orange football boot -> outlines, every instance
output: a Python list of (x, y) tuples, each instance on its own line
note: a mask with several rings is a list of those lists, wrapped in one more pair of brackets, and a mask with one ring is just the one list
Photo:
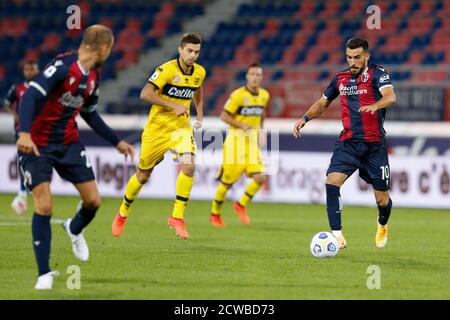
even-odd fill
[(171, 216), (168, 219), (168, 225), (169, 225), (171, 229), (175, 229), (176, 233), (176, 235), (184, 239), (187, 239), (189, 235), (186, 229), (185, 223), (184, 219), (175, 218)]
[(121, 213), (117, 213), (112, 225), (112, 232), (114, 236), (118, 237), (123, 232), (127, 218), (127, 216), (124, 217), (119, 214)]
[(241, 205), (240, 206), (239, 202), (235, 202), (233, 206), (234, 209), (236, 213), (239, 217), (242, 223), (247, 224), (251, 223), (250, 222), (250, 220), (247, 214), (247, 209)]

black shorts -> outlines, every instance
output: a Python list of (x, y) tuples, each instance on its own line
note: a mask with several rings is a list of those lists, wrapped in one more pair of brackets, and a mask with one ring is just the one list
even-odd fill
[(53, 167), (62, 178), (75, 184), (95, 180), (95, 178), (90, 161), (87, 157), (85, 149), (81, 141), (69, 144), (50, 145), (45, 147), (39, 147), (40, 157), (32, 154), (26, 154), (19, 152), (19, 158), (20, 172), (28, 188), (31, 190), (36, 186), (44, 182), (50, 182), (52, 178)]
[(346, 140), (337, 142), (327, 173), (338, 172), (351, 176), (355, 171), (359, 169), (359, 174), (362, 179), (373, 186), (374, 189), (380, 191), (386, 191), (390, 189), (390, 170), (386, 145), (384, 140), (379, 142), (366, 142), (359, 140)]

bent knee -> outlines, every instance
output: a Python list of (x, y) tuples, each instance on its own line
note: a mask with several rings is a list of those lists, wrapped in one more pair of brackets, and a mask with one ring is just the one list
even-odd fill
[(47, 216), (52, 214), (52, 204), (50, 203), (42, 203), (40, 204), (36, 204), (35, 207), (36, 207), (35, 211), (42, 215)]
[(136, 173), (136, 177), (139, 182), (139, 183), (144, 184), (147, 182), (152, 172), (152, 169), (148, 170), (144, 170), (138, 169)]
[(101, 205), (101, 200), (99, 196), (93, 196), (86, 199), (83, 202), (83, 206), (88, 209), (98, 209)]
[(382, 207), (387, 207), (389, 203), (389, 196), (385, 196), (381, 197), (377, 197), (376, 200), (377, 206)]
[(266, 180), (267, 179), (265, 175), (258, 175), (260, 174), (253, 176), (253, 180), (257, 183), (261, 185), (264, 184), (264, 183)]
[(184, 174), (191, 177), (194, 176), (195, 170), (195, 165), (193, 164), (183, 164), (181, 169)]

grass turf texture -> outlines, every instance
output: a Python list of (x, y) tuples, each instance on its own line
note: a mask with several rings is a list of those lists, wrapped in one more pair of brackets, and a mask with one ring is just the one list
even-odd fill
[[(225, 203), (223, 215), (227, 227), (222, 229), (213, 228), (208, 221), (210, 202), (190, 201), (187, 211), (187, 225), (191, 237), (187, 240), (178, 239), (166, 223), (173, 201), (137, 199), (124, 232), (119, 239), (111, 235), (111, 224), (120, 203), (119, 199), (103, 198), (102, 206), (93, 222), (85, 231), (91, 255), (89, 262), (81, 263), (73, 256), (69, 239), (59, 225), (53, 224), (51, 267), (61, 272), (61, 276), (55, 279), (53, 291), (40, 293), (33, 289), (37, 274), (31, 241), (31, 210), (23, 217), (16, 217), (9, 207), (13, 195), (0, 195), (0, 238), (1, 244), (0, 275), (0, 299), (242, 299), (450, 299), (450, 212), (441, 210), (409, 209), (394, 208), (391, 218), (389, 243), (385, 249), (377, 249), (374, 244), (376, 208), (344, 207), (343, 219), (344, 233), (348, 242), (348, 248), (339, 252), (337, 258), (323, 259), (313, 258), (309, 251), (309, 243), (314, 233), (328, 229), (325, 206), (251, 203), (249, 208), (250, 226), (242, 225), (232, 210), (231, 202)], [(54, 219), (72, 217), (79, 199), (74, 197), (54, 197)], [(69, 290), (66, 286), (68, 265), (78, 265), (81, 269), (81, 290)], [(368, 278), (367, 267), (377, 264), (381, 271), (381, 289), (368, 290), (366, 283)]]

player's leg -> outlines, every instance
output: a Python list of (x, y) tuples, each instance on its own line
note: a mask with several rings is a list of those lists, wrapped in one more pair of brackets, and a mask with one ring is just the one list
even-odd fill
[(34, 211), (32, 219), (32, 235), (33, 247), (39, 275), (34, 289), (52, 289), (53, 277), (59, 274), (55, 271), (51, 271), (49, 264), (50, 264), (51, 241), (52, 235), (50, 222), (52, 213), (52, 204), (50, 187), (50, 183), (53, 171), (52, 162), (45, 149), (46, 148), (39, 148), (41, 155), (38, 157), (33, 154), (24, 154), (20, 153), (19, 162), (20, 171), (23, 176), (27, 187), (32, 191), (34, 206)]
[(131, 177), (127, 183), (123, 199), (118, 212), (112, 224), (112, 232), (114, 236), (120, 236), (124, 229), (126, 221), (131, 211), (132, 205), (138, 196), (142, 188), (148, 181), (152, 173), (154, 167), (164, 159), (164, 153), (170, 148), (167, 137), (157, 132), (151, 131), (144, 131), (142, 138), (141, 149), (138, 168), (135, 174)]
[(19, 155), (17, 155), (17, 162), (19, 174), (20, 182), (19, 189), (18, 193), (14, 199), (11, 204), (11, 208), (17, 213), (15, 214), (22, 215), (28, 208), (28, 200), (27, 202), (28, 194), (28, 190), (25, 184), (23, 174), (20, 173), (19, 159)]
[(175, 229), (177, 235), (184, 239), (188, 239), (188, 233), (186, 229), (184, 219), (184, 215), (185, 209), (189, 200), (190, 195), (192, 187), (194, 183), (195, 163), (195, 158), (193, 153), (184, 153), (179, 155), (180, 165), (181, 163), (181, 169), (178, 175), (176, 183), (176, 197), (172, 213), (169, 218), (168, 222), (171, 227)]
[(130, 212), (132, 204), (137, 197), (144, 184), (146, 184), (150, 177), (153, 170), (153, 168), (146, 170), (138, 168), (136, 172), (129, 180), (126, 187), (124, 197), (121, 205), (119, 210), (119, 214), (123, 217), (128, 216)]
[(342, 217), (341, 217), (343, 206), (342, 206), (340, 190), (341, 187), (348, 177), (348, 175), (344, 173), (338, 172), (331, 172), (327, 174), (326, 187), (326, 196), (327, 212), (329, 223), (332, 233), (338, 240), (341, 248), (345, 248), (347, 245), (346, 241), (342, 233)]
[(252, 180), (246, 187), (244, 193), (238, 201), (234, 203), (233, 207), (235, 211), (239, 217), (242, 223), (249, 224), (250, 220), (247, 213), (247, 207), (249, 203), (259, 190), (266, 180), (266, 176), (260, 173), (251, 174)]
[(381, 142), (371, 144), (370, 152), (367, 158), (364, 162), (364, 171), (360, 170), (360, 174), (362, 178), (373, 186), (375, 198), (378, 208), (377, 230), (375, 238), (375, 243), (378, 248), (382, 248), (387, 244), (388, 236), (388, 221), (391, 214), (392, 206), (392, 201), (389, 194), (390, 184), (390, 170), (387, 151), (384, 140)]
[(387, 224), (391, 213), (392, 205), (392, 201), (389, 195), (389, 191), (380, 191), (374, 189), (374, 191), (379, 213), (377, 223), (377, 230), (375, 238), (375, 242), (377, 247), (382, 248), (387, 244), (388, 236), (388, 228)]
[(225, 225), (221, 217), (221, 212), (223, 204), (226, 199), (226, 195), (228, 191), (231, 187), (240, 177), (244, 171), (244, 167), (239, 165), (230, 165), (225, 164), (221, 166), (215, 180), (219, 181), (214, 200), (212, 202), (211, 208), (210, 221), (213, 226), (220, 227), (224, 227)]
[(38, 267), (38, 273), (39, 277), (35, 287), (37, 289), (51, 289), (52, 285), (52, 277), (44, 275), (51, 275), (50, 262), (51, 240), (52, 236), (50, 223), (52, 212), (52, 205), (50, 187), (50, 182), (43, 182), (33, 188), (33, 196), (34, 208), (35, 210), (32, 219), (32, 233), (33, 247)]
[(72, 245), (72, 250), (76, 258), (82, 261), (87, 261), (89, 258), (89, 249), (83, 234), (83, 231), (94, 218), (100, 206), (101, 202), (99, 192), (95, 180), (94, 180), (73, 184), (80, 194), (81, 200), (77, 208), (77, 211), (75, 215), (72, 219), (68, 219), (62, 224), (71, 241)]
[(332, 156), (329, 167), (327, 171), (326, 188), (326, 194), (327, 214), (332, 234), (337, 238), (341, 248), (345, 248), (347, 243), (342, 233), (342, 211), (343, 207), (341, 199), (340, 189), (343, 184), (361, 165), (359, 152), (361, 152), (361, 143), (356, 142), (340, 141), (337, 144)]
[(131, 210), (131, 207), (133, 203), (138, 196), (140, 191), (149, 179), (153, 170), (153, 168), (145, 170), (138, 168), (136, 172), (129, 180), (126, 187), (124, 196), (121, 205), (112, 225), (112, 231), (113, 235), (118, 236), (123, 232), (125, 225), (127, 219)]
[(84, 145), (79, 142), (69, 144), (58, 146), (53, 158), (54, 162), (53, 165), (55, 169), (62, 178), (70, 182), (75, 186), (81, 197), (81, 201), (77, 208), (77, 211), (73, 219), (66, 219), (62, 225), (72, 243), (72, 250), (76, 258), (83, 262), (89, 260), (89, 250), (82, 231), (93, 219), (100, 205), (100, 199), (91, 163), (87, 155)]
[(245, 167), (246, 175), (252, 178), (251, 182), (247, 185), (243, 195), (233, 206), (235, 211), (238, 215), (241, 221), (245, 224), (249, 224), (250, 220), (247, 214), (247, 206), (253, 197), (254, 197), (266, 180), (265, 171), (265, 167), (262, 161), (259, 147), (257, 143), (250, 143), (246, 146), (245, 163)]

